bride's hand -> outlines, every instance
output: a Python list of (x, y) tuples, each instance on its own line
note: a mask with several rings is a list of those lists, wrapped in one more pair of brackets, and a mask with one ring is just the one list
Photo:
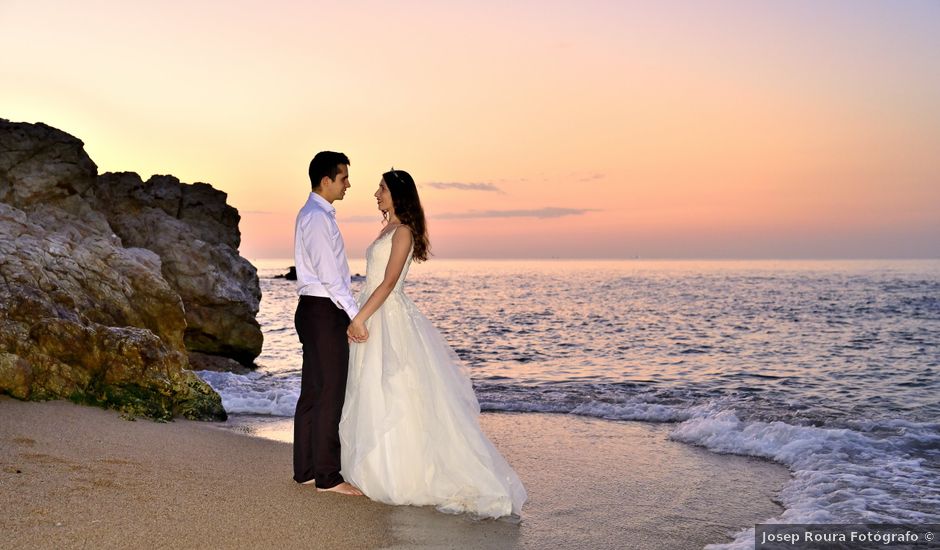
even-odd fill
[(351, 343), (364, 343), (368, 338), (369, 334), (364, 322), (357, 320), (353, 320), (350, 324), (347, 330), (347, 335)]

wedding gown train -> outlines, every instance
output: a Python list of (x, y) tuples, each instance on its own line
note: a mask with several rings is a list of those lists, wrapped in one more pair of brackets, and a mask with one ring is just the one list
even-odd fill
[[(483, 433), (478, 423), (479, 405), (466, 371), (453, 351), (435, 328), (401, 290), (411, 262), (410, 254), (395, 287), (381, 308), (368, 320), (369, 339), (363, 344), (351, 344), (348, 382), (340, 426), (343, 477), (372, 499), (390, 504), (433, 505), (443, 512), (465, 513), (494, 518), (519, 513), (527, 495), (517, 475)], [(367, 277), (359, 301), (361, 306), (383, 278), (391, 249), (391, 232), (376, 240), (367, 250)]]

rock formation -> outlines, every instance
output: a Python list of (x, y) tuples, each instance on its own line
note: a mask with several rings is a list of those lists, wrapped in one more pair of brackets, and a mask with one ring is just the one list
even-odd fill
[(118, 408), (129, 414), (168, 419), (178, 414), (197, 419), (224, 419), (220, 397), (189, 370), (187, 343), (195, 350), (225, 355), (249, 362), (260, 352), (260, 331), (254, 319), (260, 295), (255, 269), (238, 255), (238, 212), (225, 204), (225, 195), (204, 184), (189, 186), (169, 177), (154, 177), (146, 185), (134, 174), (100, 175), (78, 139), (43, 124), (12, 123), (0, 118), (0, 391), (22, 399), (68, 398), (78, 402)]
[(297, 279), (296, 266), (290, 266), (286, 274), (275, 275), (274, 278), (280, 278), (291, 281), (296, 281)]
[(146, 248), (160, 255), (163, 276), (183, 300), (187, 324), (185, 339), (187, 348), (192, 351), (228, 357), (248, 366), (261, 353), (262, 333), (256, 320), (261, 294), (256, 268), (238, 254), (240, 235), (238, 228), (239, 216), (236, 210), (226, 204), (226, 194), (203, 183), (185, 185), (172, 176), (155, 176), (145, 182), (135, 173), (106, 173), (99, 177), (88, 194), (92, 203), (105, 214), (111, 227), (126, 246)]

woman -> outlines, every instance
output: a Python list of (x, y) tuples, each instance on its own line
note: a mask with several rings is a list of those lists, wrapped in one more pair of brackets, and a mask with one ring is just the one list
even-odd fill
[(405, 171), (393, 170), (384, 174), (375, 196), (386, 223), (380, 235), (367, 249), (367, 277), (359, 301), (361, 309), (348, 328), (351, 344), (346, 398), (340, 423), (342, 476), (372, 499), (390, 504), (435, 505), (440, 511), (494, 518), (519, 514), (527, 495), (517, 475), (484, 435), (478, 424), (479, 406), (468, 376), (456, 355), (422, 313), (401, 290), (411, 262), (427, 260), (429, 244), (423, 212), (413, 178)]

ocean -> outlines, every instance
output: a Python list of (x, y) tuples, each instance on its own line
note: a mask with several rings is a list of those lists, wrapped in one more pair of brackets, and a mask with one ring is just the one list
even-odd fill
[[(767, 458), (791, 469), (791, 479), (779, 497), (784, 512), (772, 521), (792, 523), (940, 523), (940, 261), (566, 261), (438, 260), (413, 265), (404, 290), (438, 328), (469, 368), (482, 410), (581, 415), (611, 422), (645, 421), (671, 424), (670, 439), (723, 453)], [(272, 277), (285, 272), (291, 260), (257, 262), (263, 295), (259, 318), (266, 339), (257, 371), (247, 375), (203, 371), (198, 373), (221, 394), (225, 408), (232, 415), (276, 420), (292, 417), (299, 391), (300, 351), (292, 323), (296, 299), (294, 283)], [(735, 546), (752, 547), (753, 539), (742, 531)], [(353, 273), (365, 274), (364, 260), (350, 262)], [(362, 278), (354, 277), (353, 290), (358, 292)]]

